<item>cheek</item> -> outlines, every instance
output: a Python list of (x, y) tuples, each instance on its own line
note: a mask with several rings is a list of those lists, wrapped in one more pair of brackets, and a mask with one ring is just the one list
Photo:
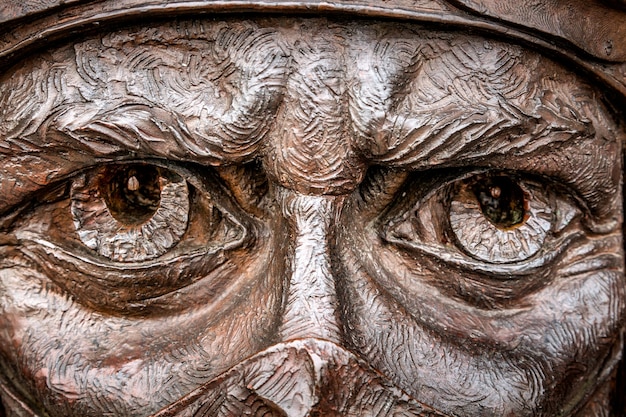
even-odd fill
[[(588, 266), (584, 271), (566, 273), (571, 258), (553, 266), (545, 285), (504, 306), (488, 309), (476, 307), (456, 293), (454, 297), (442, 289), (442, 281), (464, 279), (452, 276), (459, 273), (415, 256), (410, 261), (414, 268), (406, 268), (406, 260), (386, 244), (377, 243), (375, 235), (357, 229), (345, 232), (338, 241), (342, 298), (346, 302), (345, 317), (349, 343), (378, 369), (418, 400), (454, 415), (509, 416), (530, 416), (542, 412), (558, 414), (563, 404), (576, 404), (592, 389), (587, 381), (603, 382), (608, 375), (604, 366), (613, 359), (614, 347), (623, 323), (625, 291), (621, 255), (612, 255), (611, 263), (598, 262), (603, 254), (589, 253), (584, 260)], [(609, 253), (621, 253), (615, 239), (606, 239), (615, 245)]]
[[(238, 270), (240, 280), (233, 276), (233, 282), (246, 281), (232, 290), (237, 297), (225, 295), (221, 302), (196, 307), (192, 312), (153, 317), (125, 317), (104, 312), (96, 313), (66, 296), (46, 276), (26, 267), (0, 269), (0, 350), (2, 357), (20, 378), (18, 384), (31, 393), (34, 398), (45, 401), (42, 405), (53, 416), (137, 415), (156, 412), (269, 344), (266, 336), (275, 325), (280, 299), (276, 276), (268, 277), (260, 271), (264, 268), (251, 265), (249, 271)], [(259, 262), (264, 263), (268, 257), (260, 257)]]
[[(346, 319), (347, 327), (351, 329), (348, 342), (354, 350), (361, 353), (372, 366), (384, 374), (414, 398), (446, 413), (462, 416), (480, 415), (484, 416), (527, 415), (523, 408), (511, 407), (517, 404), (530, 404), (541, 387), (531, 378), (539, 365), (527, 360), (523, 369), (509, 366), (510, 359), (497, 352), (486, 352), (477, 345), (459, 344), (454, 330), (444, 334), (438, 330), (440, 323), (418, 320), (388, 292), (376, 283), (363, 267), (345, 257), (342, 275), (345, 283), (343, 297), (348, 301)], [(466, 323), (472, 320), (468, 315)]]

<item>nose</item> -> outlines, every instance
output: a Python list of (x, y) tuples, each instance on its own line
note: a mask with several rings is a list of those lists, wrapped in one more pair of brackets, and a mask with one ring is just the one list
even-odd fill
[(289, 253), (287, 263), (287, 284), (280, 333), (281, 339), (286, 340), (302, 338), (318, 338), (340, 343), (340, 329), (338, 317), (338, 302), (331, 262), (330, 245), (334, 236), (334, 224), (343, 200), (343, 196), (305, 195), (279, 186), (277, 196), (284, 218), (288, 222), (289, 238)]

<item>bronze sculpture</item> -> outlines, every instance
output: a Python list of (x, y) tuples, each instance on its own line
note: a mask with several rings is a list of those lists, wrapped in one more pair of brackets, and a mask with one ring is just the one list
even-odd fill
[(557, 0), (503, 5), (493, 1), (298, 2), (106, 0), (26, 3), (10, 0), (0, 8), (0, 155), (0, 392), (6, 416), (390, 416), (603, 416), (624, 414), (622, 355), (626, 296), (622, 228), (622, 154), (626, 68), (626, 15), (622, 2), (599, 1), (576, 5)]

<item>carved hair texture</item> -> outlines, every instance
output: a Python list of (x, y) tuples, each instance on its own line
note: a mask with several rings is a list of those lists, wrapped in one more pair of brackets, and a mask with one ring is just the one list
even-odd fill
[(269, 12), (297, 12), (363, 16), (373, 16), (465, 27), (472, 26), (540, 47), (566, 57), (576, 65), (594, 73), (600, 79), (626, 97), (626, 30), (623, 24), (626, 12), (621, 1), (595, 0), (574, 3), (564, 0), (547, 0), (540, 2), (525, 0), (504, 5), (493, 0), (425, 0), (421, 1), (399, 0), (373, 2), (365, 0), (324, 2), (316, 0), (262, 2), (257, 0), (196, 1), (186, 0), (106, 0), (95, 3), (87, 0), (44, 0), (29, 2), (6, 0), (0, 7), (0, 21), (5, 29), (0, 32), (0, 66), (2, 60), (9, 61), (47, 42), (63, 38), (68, 34), (121, 20), (142, 19), (151, 15), (159, 16), (190, 13)]

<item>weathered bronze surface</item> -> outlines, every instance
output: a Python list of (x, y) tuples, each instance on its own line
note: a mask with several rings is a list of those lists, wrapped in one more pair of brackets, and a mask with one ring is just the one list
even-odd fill
[(621, 362), (626, 310), (622, 218), (622, 170), (626, 92), (626, 14), (623, 1), (593, 1), (575, 5), (559, 0), (507, 2), (483, 1), (298, 2), (121, 0), (8, 2), (0, 7), (0, 324), (0, 416), (248, 416), (564, 416), (626, 416), (626, 372)]

